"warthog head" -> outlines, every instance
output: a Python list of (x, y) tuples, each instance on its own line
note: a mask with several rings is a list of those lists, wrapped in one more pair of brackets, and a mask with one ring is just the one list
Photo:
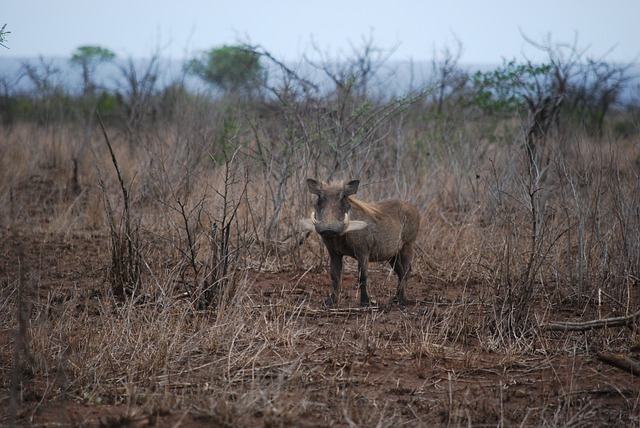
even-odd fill
[(328, 238), (339, 236), (349, 232), (362, 229), (367, 227), (367, 222), (355, 220), (350, 220), (349, 215), (351, 204), (349, 197), (357, 192), (359, 184), (359, 180), (352, 180), (345, 184), (329, 185), (323, 185), (313, 179), (308, 179), (307, 184), (310, 192), (318, 196), (318, 198), (310, 219), (303, 222), (306, 227), (313, 229), (323, 237)]

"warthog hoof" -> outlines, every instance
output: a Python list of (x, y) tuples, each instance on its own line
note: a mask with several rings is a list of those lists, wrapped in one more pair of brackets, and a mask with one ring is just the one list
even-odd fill
[(324, 301), (323, 304), (324, 307), (332, 307), (336, 305), (337, 303), (337, 298), (331, 296)]
[(375, 302), (368, 299), (361, 299), (360, 303), (360, 307), (365, 307), (376, 306)]
[(405, 298), (407, 297), (395, 295), (391, 302), (393, 304), (406, 305), (410, 302)]

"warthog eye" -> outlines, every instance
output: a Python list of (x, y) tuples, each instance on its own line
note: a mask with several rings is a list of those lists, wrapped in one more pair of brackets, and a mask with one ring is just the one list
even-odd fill
[(341, 201), (343, 212), (347, 213), (350, 209), (351, 208), (351, 204), (349, 199), (348, 196), (343, 196), (341, 200)]
[(319, 209), (323, 208), (326, 204), (326, 198), (322, 196), (319, 196), (316, 203), (316, 207)]

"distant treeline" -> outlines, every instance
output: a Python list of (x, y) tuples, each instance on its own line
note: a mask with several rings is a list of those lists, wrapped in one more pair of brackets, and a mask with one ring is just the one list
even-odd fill
[[(381, 49), (374, 49), (370, 42), (354, 52), (352, 58), (307, 60), (294, 65), (280, 61), (265, 49), (246, 46), (227, 46), (211, 49), (188, 61), (169, 60), (156, 56), (146, 60), (120, 59), (107, 49), (93, 46), (80, 47), (71, 58), (0, 59), (0, 120), (5, 127), (22, 120), (44, 125), (54, 122), (86, 121), (97, 110), (113, 125), (136, 129), (159, 120), (173, 121), (180, 104), (192, 102), (208, 104), (214, 109), (223, 102), (242, 103), (244, 107), (275, 112), (295, 103), (327, 111), (336, 108), (336, 100), (349, 100), (359, 105), (380, 105), (408, 97), (420, 98), (419, 107), (442, 116), (449, 109), (473, 109), (477, 114), (502, 117), (530, 115), (537, 122), (545, 122), (537, 132), (550, 125), (549, 116), (556, 120), (561, 116), (572, 117), (589, 132), (601, 134), (607, 117), (613, 113), (637, 110), (640, 103), (640, 66), (633, 64), (615, 64), (589, 59), (574, 48), (563, 56), (554, 54), (559, 48), (549, 48), (549, 60), (541, 65), (522, 60), (505, 61), (501, 66), (468, 66), (460, 62), (461, 46), (458, 51), (442, 50), (430, 63), (391, 62)], [(624, 125), (618, 125), (618, 132), (627, 132)]]

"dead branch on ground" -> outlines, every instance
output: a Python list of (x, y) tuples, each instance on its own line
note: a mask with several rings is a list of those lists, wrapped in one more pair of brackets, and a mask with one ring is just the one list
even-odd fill
[(636, 319), (640, 318), (640, 309), (636, 312), (628, 316), (608, 318), (599, 320), (594, 320), (583, 322), (556, 322), (544, 323), (539, 326), (544, 330), (557, 331), (584, 331), (601, 328), (607, 328), (625, 326), (632, 326), (635, 322)]
[(627, 357), (619, 355), (608, 353), (601, 353), (597, 355), (597, 359), (603, 362), (630, 373), (636, 376), (640, 376), (640, 361)]

